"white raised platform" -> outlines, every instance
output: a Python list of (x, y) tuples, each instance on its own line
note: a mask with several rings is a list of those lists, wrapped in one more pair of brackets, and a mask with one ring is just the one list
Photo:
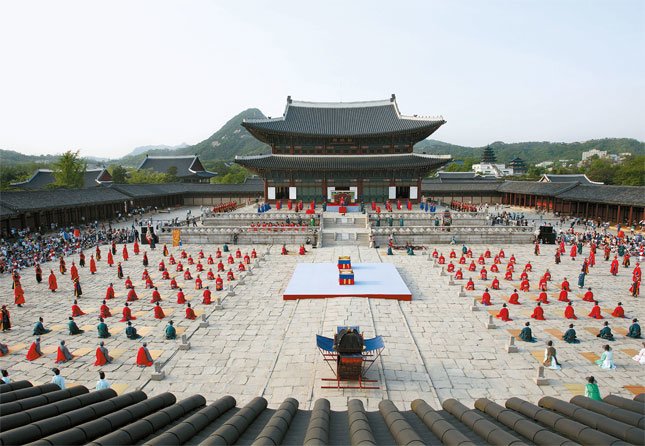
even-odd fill
[(336, 263), (298, 263), (288, 285), (283, 294), (283, 300), (289, 300), (319, 298), (348, 297), (359, 297), (402, 300), (411, 302), (412, 296), (410, 291), (393, 264), (385, 263), (352, 263), (355, 285), (339, 285), (338, 280), (339, 273)]

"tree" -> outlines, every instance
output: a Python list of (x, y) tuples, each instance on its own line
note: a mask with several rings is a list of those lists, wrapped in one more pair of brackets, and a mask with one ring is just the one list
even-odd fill
[(608, 159), (594, 158), (596, 159), (591, 159), (587, 166), (583, 171), (592, 181), (602, 182), (606, 184), (614, 184), (614, 179), (616, 172), (616, 166)]
[(156, 172), (151, 169), (144, 169), (140, 170), (132, 170), (129, 174), (129, 183), (134, 184), (153, 184), (168, 183), (168, 175), (165, 173)]
[(55, 188), (82, 188), (84, 185), (84, 175), (87, 168), (87, 163), (79, 157), (79, 151), (74, 152), (70, 150), (62, 154), (59, 158), (53, 165), (53, 175), (55, 180), (50, 187)]
[(116, 184), (125, 184), (127, 181), (127, 173), (128, 175), (127, 169), (120, 165), (112, 165), (109, 169), (112, 177), (112, 181)]
[(614, 180), (616, 184), (634, 186), (645, 186), (645, 156), (629, 156), (620, 164), (616, 170)]
[(167, 177), (167, 182), (174, 182), (178, 181), (177, 174), (178, 171), (176, 166), (171, 166), (167, 169), (166, 173)]
[(242, 167), (236, 164), (233, 164), (224, 175), (217, 176), (211, 179), (211, 183), (228, 184), (239, 184), (244, 182), (249, 175), (249, 171)]

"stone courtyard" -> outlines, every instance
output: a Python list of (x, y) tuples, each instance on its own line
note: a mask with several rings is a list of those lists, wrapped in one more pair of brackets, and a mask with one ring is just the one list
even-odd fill
[[(630, 358), (641, 348), (641, 341), (624, 337), (633, 317), (645, 321), (642, 303), (628, 294), (632, 268), (621, 268), (617, 277), (609, 275), (609, 263), (600, 254), (586, 281), (603, 309), (604, 321), (587, 318), (592, 303), (584, 302), (576, 284), (583, 256), (573, 261), (564, 254), (560, 265), (554, 265), (554, 245), (542, 245), (542, 256), (535, 257), (532, 244), (522, 245), (469, 245), (476, 260), (488, 247), (494, 255), (503, 247), (507, 255), (500, 268), (501, 291), (491, 291), (493, 306), (472, 311), (473, 299), (478, 299), (495, 274), (489, 272), (489, 281), (481, 281), (472, 273), (476, 289), (459, 296), (470, 273), (464, 270), (464, 279), (450, 286), (450, 277), (428, 257), (435, 247), (408, 257), (403, 250), (387, 257), (385, 248), (338, 246), (312, 249), (304, 256), (297, 255), (297, 246), (289, 246), (290, 255), (280, 256), (280, 246), (239, 246), (243, 255), (255, 247), (260, 258), (252, 261), (251, 271), (237, 275), (231, 291), (215, 292), (213, 282), (206, 280), (206, 260), (201, 278), (222, 301), (223, 309), (201, 305), (201, 292), (165, 261), (199, 316), (206, 315), (208, 326), (184, 318), (184, 305), (176, 304), (176, 294), (157, 270), (163, 247), (148, 252), (150, 274), (163, 299), (164, 320), (153, 319), (151, 291), (143, 289), (141, 255), (135, 256), (129, 244), (130, 260), (123, 263), (119, 244), (115, 261), (122, 261), (124, 272), (134, 283), (140, 299), (131, 305), (142, 341), (131, 341), (124, 336), (125, 324), (119, 322), (126, 294), (123, 282), (116, 277), (116, 268), (106, 266), (107, 246), (103, 246), (97, 274), (92, 276), (87, 268), (79, 268), (83, 293), (78, 303), (86, 315), (74, 319), (86, 333), (69, 337), (66, 324), (73, 298), (70, 275), (60, 276), (57, 262), (43, 265), (43, 284), (36, 284), (33, 269), (21, 272), (27, 305), (15, 308), (9, 275), (0, 278), (0, 295), (11, 311), (13, 330), (1, 334), (3, 343), (9, 344), (10, 354), (0, 359), (0, 368), (8, 369), (13, 380), (27, 379), (35, 383), (49, 382), (59, 340), (65, 340), (75, 359), (58, 367), (70, 386), (78, 383), (92, 388), (98, 377), (94, 353), (98, 343), (96, 328), (98, 313), (108, 283), (113, 281), (117, 298), (108, 302), (113, 316), (107, 320), (112, 336), (105, 342), (115, 362), (101, 368), (118, 393), (141, 389), (152, 396), (169, 390), (181, 398), (200, 393), (210, 402), (229, 393), (242, 404), (263, 395), (275, 408), (287, 397), (297, 398), (302, 409), (309, 409), (317, 398), (328, 398), (332, 409), (346, 408), (349, 399), (361, 398), (368, 410), (377, 410), (379, 401), (389, 399), (402, 409), (419, 397), (436, 407), (450, 397), (470, 405), (480, 396), (502, 403), (514, 395), (535, 402), (545, 394), (564, 399), (583, 393), (585, 377), (595, 375), (603, 395), (611, 393), (630, 398), (643, 390), (643, 368)], [(413, 302), (354, 298), (283, 301), (282, 296), (297, 262), (335, 262), (338, 256), (349, 255), (356, 262), (393, 262), (413, 294)], [(321, 389), (322, 378), (334, 377), (315, 345), (315, 334), (331, 337), (338, 325), (360, 325), (366, 337), (383, 336), (386, 348), (367, 376), (378, 380), (379, 390)], [(487, 329), (489, 311), (495, 315), (515, 287), (519, 289), (519, 275), (528, 260), (533, 264), (530, 293), (520, 293), (520, 306), (510, 305), (511, 323), (493, 319), (497, 328)], [(565, 276), (569, 278), (578, 321), (574, 321), (581, 344), (567, 344), (559, 338), (570, 322), (563, 317), (565, 303), (557, 301), (559, 285)], [(616, 370), (601, 370), (594, 362), (607, 342), (594, 337), (607, 319), (617, 339), (612, 343)], [(555, 340), (562, 371), (545, 370), (547, 385), (537, 386), (535, 380), (547, 340)], [(546, 322), (529, 319), (537, 296), (537, 282), (546, 269), (550, 268), (549, 305), (545, 305)], [(30, 363), (24, 355), (33, 340), (32, 326), (40, 315), (52, 332), (41, 337), (44, 356)], [(166, 376), (162, 381), (151, 381), (152, 368), (140, 369), (135, 364), (136, 352), (143, 340)], [(506, 353), (506, 343), (529, 320), (538, 343), (517, 342), (519, 353)], [(165, 341), (163, 333), (169, 319), (191, 344), (190, 350), (179, 350), (181, 340)], [(215, 257), (216, 245), (186, 245), (169, 249), (178, 260), (183, 248), (196, 260), (199, 249)], [(504, 265), (513, 253), (518, 261), (513, 282), (503, 280)], [(60, 290), (51, 294), (46, 286), (50, 267), (56, 272)], [(622, 300), (627, 319), (612, 318), (610, 311)], [(452, 246), (438, 245), (437, 250), (447, 258)], [(68, 268), (79, 260), (77, 255), (67, 259)], [(489, 270), (492, 258), (485, 263)]]

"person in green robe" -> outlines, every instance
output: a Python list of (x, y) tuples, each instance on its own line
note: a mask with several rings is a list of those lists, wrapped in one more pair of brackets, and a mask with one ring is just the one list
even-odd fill
[(623, 257), (625, 253), (625, 246), (623, 245), (619, 245), (618, 248), (618, 255), (621, 257)]
[(376, 223), (375, 222), (376, 227), (380, 227), (381, 225), (381, 221), (380, 216), (377, 216)]
[(73, 318), (74, 317), (69, 317), (68, 320), (68, 324), (69, 334), (72, 335), (76, 335), (84, 333), (84, 330), (81, 330), (76, 323)]
[(631, 325), (630, 326), (628, 331), (627, 336), (631, 338), (637, 339), (641, 338), (641, 328), (639, 324), (638, 323), (638, 319), (634, 318)]
[(173, 322), (171, 319), (165, 329), (165, 337), (167, 340), (171, 340), (176, 339), (176, 330), (173, 324)]
[(223, 247), (223, 252), (229, 252), (229, 248), (227, 244), (224, 244)]
[(97, 325), (98, 337), (101, 338), (107, 338), (111, 337), (107, 324), (105, 323), (103, 318), (99, 318), (99, 324)]
[(44, 325), (44, 321), (42, 317), (39, 317), (39, 320), (35, 323), (33, 331), (33, 335), (43, 335), (48, 333), (52, 330), (48, 329), (45, 329)]
[(578, 255), (582, 255), (583, 251), (583, 244), (582, 242), (578, 242), (577, 245), (577, 253)]
[(410, 244), (407, 248), (407, 255), (412, 256), (414, 256), (415, 255), (413, 247)]
[(389, 256), (393, 255), (393, 251), (391, 246), (388, 246), (387, 251), (387, 255)]
[(604, 326), (603, 327), (598, 334), (597, 337), (607, 340), (614, 341), (614, 337), (608, 322), (604, 322)]
[(587, 383), (585, 387), (585, 397), (602, 402), (602, 398), (600, 396), (599, 388), (595, 379), (592, 375), (587, 378)]
[(127, 325), (127, 326), (125, 330), (126, 337), (129, 339), (134, 340), (140, 339), (142, 336), (138, 334), (136, 328), (132, 326), (132, 322), (128, 320)]
[(564, 333), (563, 338), (564, 341), (571, 344), (573, 343), (577, 343), (581, 342), (577, 339), (577, 335), (576, 332), (574, 328), (574, 324), (569, 324), (569, 329)]
[(390, 215), (387, 219), (388, 225), (389, 227), (393, 226), (393, 219)]
[(404, 219), (402, 216), (399, 221), (399, 226), (403, 227), (404, 225)]
[(538, 340), (532, 336), (532, 331), (530, 327), (530, 322), (526, 322), (524, 327), (519, 334), (519, 338), (524, 341), (527, 342), (535, 342)]

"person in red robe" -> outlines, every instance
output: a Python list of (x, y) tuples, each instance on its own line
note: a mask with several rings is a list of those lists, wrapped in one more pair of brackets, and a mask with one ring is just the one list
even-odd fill
[(583, 299), (585, 301), (590, 302), (594, 302), (594, 295), (591, 288), (588, 288), (587, 292), (584, 294)]
[(511, 258), (510, 256), (509, 261), (508, 263), (510, 264), (514, 264), (516, 263), (516, 259), (514, 255), (515, 254), (511, 254)]
[(186, 251), (184, 250), (182, 250), (180, 254), (180, 258), (185, 259), (189, 256), (188, 255)]
[(499, 271), (499, 269), (497, 265), (497, 264), (492, 264), (490, 268), (490, 271), (496, 273), (500, 272)]
[(127, 296), (127, 300), (128, 302), (132, 302), (138, 300), (138, 295), (137, 295), (134, 287), (132, 287), (128, 292)]
[(110, 363), (114, 360), (109, 354), (107, 349), (105, 346), (104, 341), (101, 341), (95, 352), (96, 359), (94, 365), (97, 366), (102, 366)]
[(249, 255), (247, 254), (249, 253), (245, 253), (244, 257), (243, 258), (244, 263), (248, 265), (249, 264), (251, 263), (251, 259)]
[(633, 281), (632, 285), (630, 286), (629, 291), (632, 297), (638, 297), (640, 294), (640, 281)]
[(567, 290), (564, 290), (564, 289), (560, 291), (558, 301), (565, 302), (570, 302), (569, 297), (568, 299), (568, 294)]
[(174, 255), (171, 254), (169, 258), (169, 264), (171, 265), (175, 265), (176, 263), (176, 259), (175, 261)]
[(186, 280), (191, 280), (193, 279), (189, 269), (188, 267), (184, 273), (183, 277), (185, 281)]
[(215, 287), (216, 291), (222, 291), (223, 289), (223, 280), (219, 274), (215, 280)]
[(594, 301), (594, 306), (593, 306), (591, 311), (588, 316), (592, 318), (599, 319), (604, 319), (604, 318), (601, 313), (601, 309), (598, 303), (598, 301)]
[(572, 244), (570, 251), (570, 257), (571, 257), (573, 261), (577, 255), (577, 246), (576, 244)]
[(458, 263), (464, 265), (466, 264), (466, 259), (463, 254), (459, 259)]
[(238, 266), (238, 272), (242, 272), (246, 271), (246, 267), (245, 267), (244, 263), (240, 262)]
[(218, 246), (216, 253), (216, 258), (221, 258), (222, 256), (222, 252), (220, 248)]
[(472, 278), (469, 278), (468, 283), (467, 281), (466, 288), (464, 289), (471, 291), (475, 289), (475, 286), (473, 281)]
[(233, 273), (232, 269), (229, 269), (228, 273), (227, 271), (227, 281), (234, 281), (235, 279), (234, 273)]
[(66, 272), (66, 263), (63, 257), (61, 255), (59, 262), (59, 271), (63, 276)]
[(157, 319), (161, 319), (165, 318), (165, 314), (163, 311), (162, 307), (161, 307), (159, 302), (156, 302), (156, 303), (153, 310), (154, 312), (154, 318)]
[(619, 262), (617, 258), (617, 256), (616, 255), (611, 263), (610, 269), (610, 273), (615, 276), (618, 274), (619, 266)]
[(73, 281), (78, 278), (79, 278), (79, 275), (78, 270), (74, 262), (73, 260), (70, 269), (70, 279)]
[(481, 271), (480, 272), (480, 279), (483, 280), (487, 280), (487, 271), (485, 267), (482, 267)]
[(112, 267), (114, 265), (114, 261), (112, 253), (109, 249), (108, 251), (107, 258), (107, 263), (109, 267)]
[(500, 289), (500, 285), (499, 281), (497, 277), (494, 277), (494, 278), (491, 284), (491, 288), (494, 290), (498, 290)]
[(517, 291), (517, 289), (514, 289), (513, 293), (510, 295), (508, 303), (511, 304), (517, 305), (521, 305), (519, 301), (519, 295)]
[(194, 311), (191, 307), (191, 303), (187, 303), (187, 306), (185, 310), (185, 318), (191, 320), (195, 320), (197, 317)]
[(213, 271), (209, 268), (208, 272), (207, 273), (207, 280), (214, 280), (215, 278)]
[(547, 291), (547, 281), (545, 277), (541, 277), (539, 282), (538, 289), (542, 291)]
[(56, 277), (54, 274), (54, 270), (50, 268), (49, 273), (49, 278), (47, 281), (49, 284), (49, 290), (53, 293), (55, 293), (58, 288), (58, 282), (56, 281)]
[(305, 255), (306, 253), (306, 251), (304, 245), (300, 245), (299, 250), (299, 255)]
[(186, 302), (185, 295), (182, 289), (180, 287), (177, 293), (177, 303), (180, 304), (185, 304)]
[(523, 280), (528, 279), (528, 275), (526, 271), (523, 271), (520, 275), (520, 280)]
[(176, 264), (176, 272), (180, 272), (184, 271), (183, 265), (181, 261)]
[(574, 308), (572, 304), (572, 302), (569, 302), (565, 309), (564, 314), (565, 318), (570, 319), (577, 319), (577, 318), (575, 314)]
[(225, 270), (225, 268), (223, 262), (222, 263), (221, 259), (217, 265), (217, 271), (220, 272), (224, 272)]
[(42, 356), (42, 352), (40, 346), (40, 337), (37, 337), (28, 350), (26, 357), (27, 360), (32, 361)]
[(513, 276), (512, 275), (513, 271), (511, 269), (507, 269), (505, 275), (504, 279), (507, 280), (513, 280)]
[(232, 255), (230, 253), (227, 259), (227, 263), (231, 265), (235, 263), (235, 261)]
[(212, 255), (209, 254), (208, 258), (207, 259), (207, 264), (211, 265), (215, 263), (214, 262)]
[(131, 309), (129, 308), (129, 304), (126, 302), (122, 311), (122, 318), (119, 322), (126, 322), (132, 320), (136, 320), (136, 317), (132, 316)]
[(95, 250), (96, 260), (99, 261), (101, 260), (101, 251), (99, 246), (97, 245)]
[(151, 298), (150, 303), (154, 303), (162, 301), (160, 294), (156, 286), (154, 289), (152, 293), (152, 297)]
[(447, 272), (450, 273), (454, 272), (455, 268), (454, 264), (451, 261), (447, 266)]
[(438, 260), (438, 264), (445, 264), (445, 258), (442, 253), (442, 255), (439, 256)]
[(462, 280), (463, 278), (463, 273), (460, 267), (455, 273), (454, 277), (456, 281), (457, 280)]
[(14, 288), (14, 304), (20, 307), (25, 304), (24, 291), (20, 283), (16, 281)]
[[(449, 254), (449, 258), (454, 259), (456, 258), (456, 253), (454, 249), (453, 248)], [(436, 250), (435, 251), (436, 253)]]
[(106, 304), (106, 300), (102, 300), (102, 304), (100, 307), (100, 312), (99, 317), (105, 319), (112, 316), (109, 306)]
[(614, 317), (621, 318), (625, 318), (625, 315), (624, 310), (622, 306), (622, 302), (618, 302), (617, 306), (615, 308), (612, 313), (613, 318)]
[(72, 306), (71, 307), (72, 313), (72, 317), (76, 317), (81, 316), (87, 314), (83, 312), (78, 304), (77, 300), (74, 300), (74, 302)]
[(595, 250), (591, 250), (589, 256), (589, 265), (590, 267), (594, 267), (596, 262), (595, 261)]
[(140, 251), (140, 247), (137, 239), (135, 239), (133, 247), (134, 254), (137, 255), (138, 255)]
[(113, 284), (111, 283), (107, 286), (105, 298), (107, 300), (112, 299), (115, 297), (115, 293), (114, 291)]
[(128, 261), (129, 257), (127, 247), (127, 245), (124, 245), (123, 248), (122, 252), (122, 256), (124, 261)]
[(491, 297), (488, 288), (486, 288), (482, 296), (480, 303), (487, 306), (492, 305), (491, 301)]
[(202, 289), (203, 283), (203, 282), (199, 275), (198, 274), (195, 280), (195, 290), (199, 290)]
[(152, 366), (153, 360), (147, 348), (147, 344), (143, 343), (142, 347), (139, 348), (137, 355), (136, 362), (137, 366), (142, 367), (147, 367)]
[(513, 321), (510, 317), (509, 311), (505, 302), (496, 317), (497, 318), (501, 319), (503, 321)]
[(251, 258), (256, 259), (257, 257), (257, 253), (255, 249), (253, 248), (251, 252)]
[(529, 272), (533, 271), (532, 270), (532, 265), (529, 260), (524, 268), (524, 271)]
[(164, 257), (168, 256), (168, 254), (169, 252), (167, 247), (164, 243), (163, 250), (163, 255)]
[(145, 268), (146, 267), (149, 265), (149, 261), (146, 250), (144, 253), (142, 259), (142, 264)]
[(552, 278), (550, 271), (547, 268), (543, 276), (544, 277), (546, 281), (551, 281), (551, 277)]
[(202, 263), (199, 260), (196, 265), (196, 271), (198, 272), (202, 272), (204, 268), (203, 267)]
[(146, 280), (146, 284), (145, 288), (149, 290), (153, 289), (155, 286), (155, 285), (152, 281), (152, 279), (149, 275), (148, 278)]
[(483, 265), (485, 264), (485, 260), (483, 256), (484, 255), (480, 255), (477, 262), (479, 265)]
[(548, 304), (549, 304), (548, 297), (546, 292), (542, 291), (539, 295), (537, 301), (541, 303)]
[(131, 280), (129, 275), (128, 277), (126, 277), (124, 284), (126, 289), (128, 290), (133, 287), (132, 282), (132, 278)]
[(67, 362), (73, 359), (73, 356), (69, 351), (65, 345), (65, 341), (61, 340), (59, 346), (57, 350), (57, 355), (55, 363), (58, 364)]
[(92, 275), (96, 273), (97, 271), (96, 262), (94, 258), (94, 257), (93, 253), (90, 258), (89, 267), (90, 272)]
[(544, 316), (544, 311), (542, 307), (540, 302), (538, 302), (531, 316), (531, 318), (538, 320), (546, 320)]
[(162, 272), (166, 270), (165, 261), (164, 263), (163, 258), (159, 263), (158, 267), (158, 271), (160, 271)]
[(170, 284), (170, 288), (173, 289), (177, 289), (178, 287), (178, 285), (175, 278), (173, 277), (171, 280)]
[(162, 280), (168, 280), (170, 279), (170, 275), (168, 271), (166, 270), (165, 269), (162, 273)]
[(187, 259), (187, 264), (189, 265), (193, 265), (194, 263), (194, 261), (191, 255), (189, 255)]
[(498, 257), (501, 258), (505, 258), (505, 253), (503, 249), (500, 249), (499, 254), (498, 252)]
[(529, 279), (525, 279), (521, 281), (520, 286), (520, 290), (526, 292), (528, 292), (530, 289), (530, 284), (528, 280)]
[(210, 305), (211, 303), (211, 292), (208, 286), (204, 290), (202, 304), (206, 305)]
[(561, 290), (565, 290), (569, 292), (571, 291), (569, 283), (566, 276), (561, 284)]

